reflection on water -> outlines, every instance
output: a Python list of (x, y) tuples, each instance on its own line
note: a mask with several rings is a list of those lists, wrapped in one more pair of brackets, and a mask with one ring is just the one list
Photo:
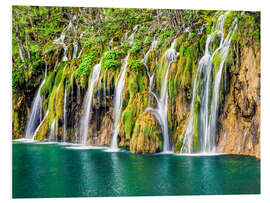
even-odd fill
[(76, 150), (72, 148), (51, 144), (45, 145), (39, 145), (31, 143), (23, 143), (19, 144), (13, 144), (13, 198), (28, 197), (67, 197), (124, 196), (162, 195), (223, 194), (249, 194), (260, 193), (260, 161), (256, 158), (245, 156), (236, 156), (228, 155), (203, 157), (197, 156), (151, 155), (144, 155), (132, 154), (128, 152), (116, 152), (112, 153), (94, 149), (84, 149)]

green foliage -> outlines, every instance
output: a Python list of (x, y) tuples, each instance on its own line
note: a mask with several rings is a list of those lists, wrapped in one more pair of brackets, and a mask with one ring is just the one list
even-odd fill
[(166, 38), (170, 37), (174, 35), (174, 31), (173, 30), (169, 30), (161, 34), (159, 38), (157, 43), (157, 47), (160, 47)]
[(101, 63), (102, 71), (106, 70), (104, 69), (112, 68), (116, 68), (120, 66), (120, 60), (121, 52), (118, 50), (112, 50), (108, 52), (103, 58)]
[(16, 92), (18, 90), (20, 83), (20, 81), (24, 80), (23, 79), (23, 76), (21, 72), (19, 71), (12, 74), (12, 92)]
[(133, 44), (132, 48), (135, 52), (139, 52), (143, 47), (142, 41), (141, 41), (137, 39), (136, 38), (133, 42)]
[(250, 40), (250, 41), (254, 40), (260, 43), (260, 28), (261, 24), (260, 17), (260, 12), (244, 12), (243, 14), (239, 16), (238, 25), (238, 31), (233, 39), (236, 40), (240, 42), (240, 44), (244, 44), (241, 41), (246, 38)]
[(104, 57), (103, 60), (109, 60), (110, 59), (115, 60), (119, 59), (120, 55), (121, 57), (121, 52), (118, 50), (113, 50), (109, 51)]
[(86, 77), (88, 77), (89, 73), (89, 71), (90, 67), (96, 63), (97, 61), (98, 56), (98, 52), (95, 50), (91, 50), (89, 51), (83, 55), (83, 57), (78, 69), (77, 69), (76, 73), (76, 77), (81, 77), (82, 75)]
[(120, 63), (118, 61), (110, 59), (107, 60), (103, 61), (105, 62), (102, 62), (103, 67), (102, 65), (103, 69), (113, 68), (116, 68), (120, 66)]
[(140, 60), (136, 59), (133, 59), (129, 61), (128, 64), (131, 70), (134, 71), (138, 71), (142, 70), (143, 67), (144, 69), (144, 65)]
[(148, 35), (147, 37), (144, 42), (143, 41), (144, 46), (150, 46), (152, 42), (151, 39), (150, 35), (149, 37)]

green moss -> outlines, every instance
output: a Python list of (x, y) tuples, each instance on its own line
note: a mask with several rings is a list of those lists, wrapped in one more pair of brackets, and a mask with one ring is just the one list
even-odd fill
[(101, 65), (101, 70), (102, 72), (106, 70), (107, 69), (112, 68), (116, 68), (120, 67), (120, 59), (122, 58), (120, 58), (122, 54), (121, 53), (119, 50), (112, 50), (110, 51), (103, 57)]
[(151, 39), (151, 37), (149, 36), (147, 36), (143, 43), (145, 47), (146, 46), (150, 46), (152, 42)]
[(220, 57), (220, 53), (219, 51), (213, 59), (213, 64), (214, 68), (213, 75), (215, 76), (219, 69), (221, 62), (222, 58)]
[(12, 117), (13, 125), (13, 129), (19, 129), (20, 127), (19, 123), (18, 112), (14, 111), (13, 110), (12, 115), (13, 119)]
[(97, 63), (97, 61), (99, 54), (97, 50), (88, 50), (83, 56), (80, 64), (76, 72), (76, 77), (86, 76), (85, 77), (87, 78), (89, 75), (89, 71), (90, 67)]
[(40, 94), (49, 94), (49, 93), (51, 90), (52, 89), (55, 77), (55, 72), (49, 72), (47, 78), (46, 76), (46, 80), (44, 84), (40, 90)]
[(182, 145), (183, 145), (184, 135), (185, 135), (184, 133), (183, 124), (179, 124), (178, 126), (177, 124), (176, 132), (175, 132), (177, 136), (175, 140), (176, 140), (175, 148), (174, 149), (175, 153), (179, 153)]
[(124, 112), (123, 111), (122, 122), (124, 125), (125, 138), (129, 139), (131, 138), (131, 134), (134, 126), (134, 111), (130, 110), (129, 112), (129, 108), (126, 108)]
[(123, 132), (120, 136), (130, 139), (135, 125), (134, 119), (135, 121), (139, 115), (146, 109), (149, 104), (150, 100), (149, 99), (150, 95), (147, 91), (143, 91), (138, 93), (137, 92), (136, 96), (132, 94), (132, 95), (128, 101), (127, 107), (123, 110), (121, 118), (121, 128), (123, 128)]
[(159, 38), (157, 43), (157, 47), (159, 47), (163, 44), (165, 39), (174, 35), (174, 31), (172, 30), (167, 30), (167, 31), (161, 34)]
[(103, 62), (102, 63), (103, 67), (102, 65), (103, 69), (113, 68), (116, 68), (120, 66), (120, 65), (119, 61), (114, 60), (112, 59), (108, 59), (110, 60), (106, 60)]
[(56, 116), (61, 119), (63, 118), (63, 114), (64, 98), (64, 84), (65, 83), (61, 82), (56, 91), (56, 97), (55, 106)]
[(162, 150), (163, 146), (163, 142), (162, 131), (158, 123), (154, 117), (153, 115), (152, 115), (148, 112), (143, 112), (138, 118), (135, 125), (130, 144), (130, 149), (132, 153), (154, 153)]
[(147, 57), (146, 62), (147, 65), (149, 69), (151, 76), (154, 70), (156, 65), (157, 65), (156, 62), (155, 57), (156, 59), (155, 52), (153, 49), (152, 51), (150, 51)]
[(49, 122), (48, 115), (47, 115), (44, 120), (42, 124), (40, 126), (37, 132), (35, 137), (33, 138), (38, 141), (43, 141), (45, 139), (46, 135), (49, 131)]
[(134, 71), (140, 71), (144, 68), (144, 64), (140, 61), (142, 60), (135, 59), (133, 59), (129, 61), (128, 64), (131, 70)]
[(57, 74), (56, 74), (54, 82), (54, 86), (58, 86), (61, 80), (64, 68), (64, 64), (62, 63), (60, 63), (57, 70)]
[(138, 40), (139, 39), (135, 39), (133, 42), (132, 46), (132, 50), (136, 52), (138, 52), (143, 48), (143, 44), (142, 41)]

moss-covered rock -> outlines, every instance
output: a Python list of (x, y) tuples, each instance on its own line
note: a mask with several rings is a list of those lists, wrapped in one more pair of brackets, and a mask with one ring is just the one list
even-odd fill
[(128, 104), (126, 108), (122, 111), (121, 120), (121, 127), (119, 133), (119, 134), (121, 138), (120, 146), (129, 146), (131, 137), (134, 130), (135, 122), (139, 115), (143, 113), (148, 106), (154, 106), (154, 102), (155, 102), (152, 96), (152, 94), (147, 91), (143, 91), (138, 93), (131, 99), (130, 99)]
[(130, 151), (133, 153), (155, 153), (161, 151), (163, 147), (163, 143), (162, 130), (158, 122), (154, 116), (149, 112), (145, 112), (140, 115), (136, 121), (135, 127), (132, 136), (130, 144)]

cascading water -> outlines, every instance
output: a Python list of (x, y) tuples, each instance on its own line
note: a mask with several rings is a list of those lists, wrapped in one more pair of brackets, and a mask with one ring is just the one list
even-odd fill
[(235, 20), (231, 28), (232, 32), (232, 33), (227, 35), (226, 39), (223, 41), (222, 46), (219, 53), (220, 53), (221, 61), (219, 66), (218, 71), (215, 77), (214, 92), (214, 97), (212, 98), (211, 107), (210, 121), (209, 124), (211, 130), (210, 132), (214, 135), (209, 134), (209, 138), (208, 139), (212, 138), (210, 144), (213, 144), (214, 146), (214, 150), (216, 150), (215, 147), (215, 140), (214, 140), (216, 129), (216, 119), (218, 115), (219, 95), (220, 86), (223, 69), (226, 57), (227, 57), (229, 51), (229, 47), (232, 39), (232, 37), (237, 27), (236, 20)]
[[(114, 150), (116, 150), (118, 149), (118, 145), (117, 140), (118, 134), (120, 127), (120, 121), (122, 108), (123, 94), (124, 87), (125, 81), (125, 77), (126, 69), (128, 65), (128, 61), (130, 53), (128, 53), (124, 60), (124, 64), (121, 70), (121, 73), (120, 78), (115, 89), (114, 106), (114, 125), (113, 135), (110, 148)], [(133, 32), (128, 39), (128, 40), (130, 47), (133, 43), (134, 35), (137, 29), (138, 25), (136, 25), (133, 30)]]
[(67, 61), (68, 59), (66, 55), (67, 51), (67, 47), (65, 43), (64, 44), (65, 35), (63, 32), (60, 37), (52, 42), (55, 44), (62, 45), (64, 50), (64, 52), (63, 56), (62, 61)]
[(72, 60), (77, 56), (78, 44), (79, 43), (75, 42), (73, 44), (73, 49)]
[[(66, 55), (67, 53), (67, 48), (68, 48), (66, 44), (64, 42), (66, 35), (65, 36), (66, 31), (67, 31), (73, 28), (74, 30), (73, 23), (73, 22), (76, 18), (76, 16), (73, 16), (73, 17), (70, 21), (68, 25), (62, 32), (59, 38), (53, 41), (54, 44), (57, 44), (63, 46), (64, 52), (62, 59), (62, 61), (67, 61), (68, 59)], [(77, 46), (76, 48), (76, 54), (77, 52)], [(74, 53), (73, 51), (73, 55), (74, 57)], [(75, 50), (75, 47), (74, 48)]]
[[(236, 28), (236, 20), (233, 24), (227, 35), (226, 39), (224, 40), (223, 28), (226, 17), (229, 13), (227, 12), (218, 18), (215, 31), (209, 35), (207, 37), (205, 48), (205, 53), (199, 62), (198, 68), (195, 77), (193, 84), (193, 92), (190, 116), (180, 152), (183, 153), (201, 152), (202, 153), (214, 153), (216, 150), (215, 142), (216, 124), (216, 119), (218, 111), (218, 98), (222, 73), (225, 60), (227, 56), (232, 36)], [(213, 59), (219, 56), (221, 59), (218, 70), (213, 83), (211, 83), (211, 76), (214, 68)], [(199, 128), (200, 145), (199, 149), (195, 149), (194, 142), (195, 141), (194, 134), (195, 128)], [(216, 50), (211, 53), (211, 49), (210, 47), (216, 38), (220, 40), (219, 42), (219, 46)], [(195, 111), (196, 100), (199, 96), (201, 103), (198, 108), (198, 112)], [(196, 114), (200, 114), (196, 117), (201, 119), (197, 123), (200, 125), (195, 127), (194, 116)], [(202, 84), (199, 89), (199, 84)]]
[(34, 140), (34, 139), (36, 135), (36, 134), (41, 126), (45, 120), (49, 113), (49, 111), (48, 109), (44, 117), (43, 118), (43, 119), (35, 130), (33, 136), (32, 140)]
[(106, 99), (106, 76), (107, 68), (104, 73), (103, 82), (103, 91), (105, 106), (105, 111), (106, 113), (106, 108), (107, 104)]
[(145, 110), (152, 112), (158, 120), (161, 126), (163, 135), (163, 152), (169, 152), (170, 150), (169, 134), (168, 129), (168, 120), (167, 103), (167, 99), (168, 95), (167, 90), (167, 82), (169, 70), (170, 67), (172, 62), (175, 62), (178, 55), (178, 52), (174, 49), (176, 40), (176, 38), (171, 45), (171, 47), (165, 52), (165, 56), (167, 56), (168, 60), (168, 64), (166, 70), (165, 76), (162, 83), (160, 96), (159, 100), (156, 95), (156, 94), (151, 91), (149, 91), (153, 94), (157, 101), (157, 108), (155, 109), (151, 107), (149, 107)]
[(45, 82), (47, 74), (47, 65), (46, 63), (45, 68), (46, 68), (44, 78), (39, 87), (33, 101), (31, 109), (31, 114), (28, 120), (27, 121), (25, 133), (25, 138), (28, 139), (32, 139), (34, 138), (34, 134), (37, 127), (41, 122), (42, 120), (42, 98), (40, 94), (40, 91)]
[(67, 129), (67, 111), (66, 107), (67, 93), (67, 83), (65, 86), (64, 96), (64, 100), (63, 113), (63, 132), (64, 130), (63, 142), (66, 142), (67, 136), (66, 127)]
[(117, 139), (119, 130), (120, 128), (120, 122), (122, 106), (123, 94), (124, 87), (125, 81), (125, 76), (126, 70), (128, 63), (129, 53), (124, 60), (124, 64), (122, 69), (121, 72), (120, 78), (115, 89), (116, 93), (115, 92), (114, 107), (114, 130), (112, 139), (111, 144), (111, 149), (116, 150), (118, 149)]
[(89, 86), (87, 91), (83, 107), (83, 115), (80, 122), (80, 139), (81, 137), (80, 143), (84, 145), (86, 144), (88, 135), (88, 130), (89, 118), (92, 102), (93, 93), (94, 87), (99, 77), (100, 72), (101, 68), (101, 60), (100, 63), (95, 65), (93, 68), (91, 79), (89, 82)]
[(57, 141), (55, 129), (55, 119), (54, 119), (50, 129), (49, 140), (50, 141)]
[(133, 29), (133, 31), (129, 38), (128, 39), (129, 44), (132, 45), (135, 33), (137, 31), (138, 25), (136, 25)]
[[(32, 140), (34, 140), (35, 137), (37, 132), (38, 132), (39, 129), (42, 124), (45, 120), (49, 113), (49, 109), (48, 109), (44, 117), (43, 118), (43, 119), (39, 124), (37, 128), (35, 129)], [(56, 90), (58, 92), (60, 85), (61, 84), (59, 84)], [(66, 64), (63, 70), (64, 73), (67, 66)], [(47, 72), (47, 66), (46, 68), (46, 74)]]
[(149, 68), (146, 62), (147, 60), (147, 58), (150, 52), (151, 51), (155, 48), (157, 44), (157, 40), (155, 38), (151, 45), (149, 49), (144, 56), (144, 59), (143, 57), (142, 62), (146, 68), (148, 77), (149, 79), (149, 88), (148, 88), (150, 92), (152, 90), (152, 86), (154, 75), (153, 73), (151, 76)]

